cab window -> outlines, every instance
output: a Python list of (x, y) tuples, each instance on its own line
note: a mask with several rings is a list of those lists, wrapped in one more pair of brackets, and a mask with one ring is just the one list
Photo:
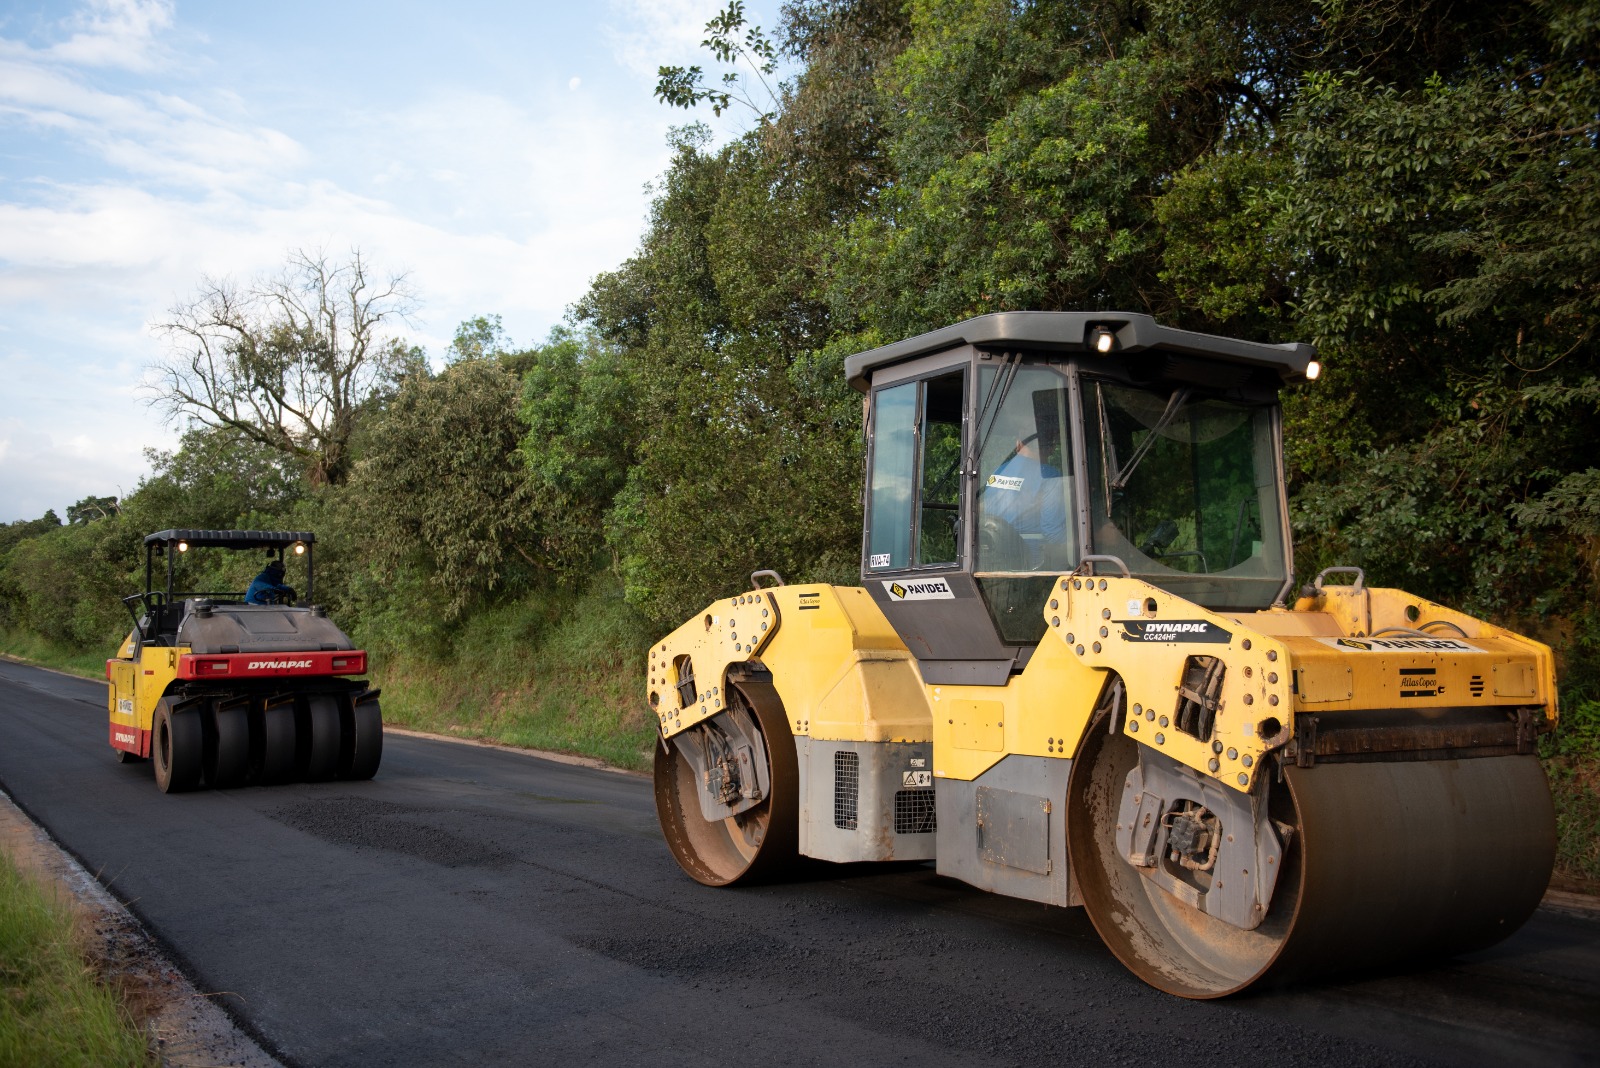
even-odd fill
[(959, 370), (881, 389), (873, 394), (871, 460), (868, 499), (867, 571), (957, 564), (960, 559), (964, 390), (965, 373)]

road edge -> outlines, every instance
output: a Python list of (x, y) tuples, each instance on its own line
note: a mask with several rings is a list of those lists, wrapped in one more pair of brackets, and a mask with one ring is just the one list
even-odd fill
[(386, 723), (382, 726), (384, 733), (491, 749), (577, 766), (603, 771), (634, 778), (650, 778), (650, 774), (617, 767), (597, 758), (519, 746), (482, 739), (439, 734), (400, 727)]
[(20, 869), (55, 886), (84, 913), (95, 944), (91, 948), (105, 977), (131, 989), (135, 1000), (154, 1007), (143, 1024), (148, 1043), (162, 1065), (174, 1068), (227, 1065), (243, 1068), (284, 1068), (283, 1064), (263, 1049), (208, 995), (198, 991), (133, 914), (0, 788), (0, 845)]

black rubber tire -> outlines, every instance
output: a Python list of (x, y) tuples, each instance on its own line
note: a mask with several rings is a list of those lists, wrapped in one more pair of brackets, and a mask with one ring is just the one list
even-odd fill
[(232, 788), (243, 784), (249, 772), (251, 754), (249, 712), (248, 706), (238, 702), (225, 706), (218, 702), (209, 702), (202, 712), (204, 731), (203, 773), (206, 783), (213, 788)]
[(312, 694), (296, 700), (296, 777), (307, 782), (319, 782), (331, 780), (338, 775), (341, 750), (341, 719), (337, 697), (330, 694)]
[(375, 775), (381, 761), (383, 744), (381, 710), (378, 700), (370, 700), (352, 705), (342, 700), (342, 739), (339, 772), (339, 778), (350, 780), (369, 780)]
[(194, 709), (175, 711), (171, 698), (162, 698), (154, 713), (151, 747), (156, 784), (163, 793), (183, 792), (195, 789), (201, 782), (204, 735), (200, 712)]
[(289, 781), (296, 775), (297, 727), (294, 703), (288, 702), (268, 708), (258, 701), (253, 703), (250, 714), (251, 726), (251, 781), (257, 785), (273, 785)]

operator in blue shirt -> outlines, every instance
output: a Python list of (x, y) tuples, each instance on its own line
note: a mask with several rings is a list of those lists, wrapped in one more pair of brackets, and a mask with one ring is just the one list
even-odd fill
[(989, 478), (984, 488), (982, 505), (984, 513), (1004, 520), (1020, 535), (1032, 535), (1024, 538), (1025, 560), (1015, 562), (1025, 569), (1036, 569), (1049, 561), (1066, 542), (1066, 505), (1061, 470), (1040, 460), (1037, 436), (1019, 442), (1014, 452)]
[(281, 560), (274, 559), (252, 580), (245, 597), (245, 604), (269, 605), (293, 603), (296, 598), (296, 590), (282, 582), (285, 572), (284, 565)]

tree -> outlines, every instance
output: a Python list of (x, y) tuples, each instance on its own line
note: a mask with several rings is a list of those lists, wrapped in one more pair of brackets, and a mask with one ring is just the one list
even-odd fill
[(97, 520), (109, 518), (120, 511), (118, 499), (113, 496), (100, 497), (88, 496), (68, 507), (68, 520), (69, 525), (84, 525)]
[(500, 315), (495, 314), (477, 317), (460, 323), (445, 356), (446, 363), (454, 363), (464, 359), (501, 358), (507, 354), (512, 344), (503, 328)]
[(607, 516), (633, 465), (639, 436), (636, 371), (619, 351), (602, 343), (593, 333), (553, 328), (545, 344), (516, 358), (524, 360), (521, 415), (527, 429), (521, 448), (543, 530), (542, 551), (548, 565), (571, 584), (588, 578), (607, 542)]
[(374, 423), (367, 454), (356, 465), (344, 494), (362, 557), (389, 580), (422, 585), (430, 599), (429, 611), (437, 620), (452, 621), (490, 595), (517, 586), (542, 569), (539, 553), (539, 520), (518, 449), (525, 428), (518, 416), (518, 380), (492, 359), (464, 359), (449, 366), (435, 378), (421, 373), (409, 375)]
[(343, 482), (351, 464), (349, 445), (361, 408), (421, 355), (387, 330), (407, 319), (417, 302), (404, 274), (377, 279), (359, 249), (344, 263), (333, 262), (322, 252), (295, 251), (280, 274), (240, 287), (227, 280), (203, 279), (197, 297), (174, 307), (157, 329), (167, 336), (172, 352), (157, 368), (153, 402), (172, 420), (189, 417), (207, 426), (230, 429), (301, 461), (313, 485)]
[[(776, 71), (777, 49), (759, 26), (746, 24), (743, 0), (730, 0), (728, 6), (709, 21), (705, 28), (707, 36), (701, 43), (722, 63), (736, 67), (742, 61), (761, 84), (769, 100), (776, 102), (777, 94), (766, 79)], [(733, 70), (722, 74), (720, 89), (707, 86), (701, 66), (693, 65), (688, 67), (664, 66), (659, 68), (655, 97), (668, 105), (689, 109), (702, 102), (711, 103), (714, 115), (719, 116), (735, 103), (750, 109), (763, 124), (770, 121), (775, 114), (765, 110), (753, 100), (742, 75)]]
[(1296, 164), (1273, 226), (1298, 256), (1298, 324), (1323, 347), (1330, 375), (1292, 408), (1297, 522), (1313, 559), (1363, 563), (1376, 578), (1505, 619), (1538, 615), (1589, 619), (1590, 641), (1600, 654), (1600, 530), (1596, 524), (1595, 420), (1600, 416), (1600, 215), (1599, 22), (1591, 5), (1554, 3), (1429, 19), (1430, 46), (1444, 68), (1381, 80), (1354, 72), (1327, 72), (1309, 80), (1287, 134)]
[(609, 539), (620, 560), (629, 601), (659, 623), (675, 619), (738, 586), (757, 568), (776, 568), (794, 581), (836, 580), (854, 573), (860, 514), (854, 486), (859, 476), (859, 400), (850, 394), (832, 354), (818, 357), (826, 322), (807, 264), (784, 257), (786, 247), (802, 255), (810, 235), (826, 232), (826, 213), (780, 179), (754, 134), (714, 154), (704, 152), (703, 128), (677, 131), (676, 152), (639, 252), (618, 270), (599, 276), (576, 311), (604, 344), (615, 348), (634, 374), (639, 439), (627, 478), (608, 517)]
[(292, 457), (230, 428), (192, 427), (182, 435), (178, 448), (172, 451), (149, 449), (144, 454), (153, 471), (124, 502), (124, 510), (139, 526), (157, 530), (171, 527), (209, 529), (248, 528), (257, 525), (253, 517), (284, 516), (305, 493), (305, 483)]

